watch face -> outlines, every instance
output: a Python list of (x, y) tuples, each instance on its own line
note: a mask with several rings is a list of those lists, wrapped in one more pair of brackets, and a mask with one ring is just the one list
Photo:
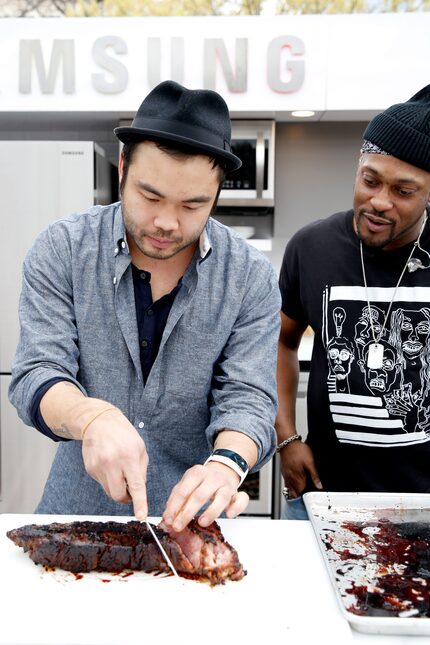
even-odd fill
[(227, 449), (216, 449), (213, 454), (216, 455), (221, 455), (229, 459), (238, 465), (243, 472), (247, 472), (249, 467), (245, 459), (235, 452), (231, 450)]

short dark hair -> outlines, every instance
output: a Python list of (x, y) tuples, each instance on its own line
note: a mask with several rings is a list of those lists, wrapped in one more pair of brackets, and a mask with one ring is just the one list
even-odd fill
[[(191, 147), (186, 145), (177, 144), (171, 145), (167, 143), (156, 141), (154, 141), (155, 145), (161, 150), (171, 156), (178, 159), (183, 158), (185, 159), (192, 156), (201, 155), (202, 153)], [(122, 194), (128, 174), (128, 171), (133, 159), (134, 153), (137, 147), (142, 141), (136, 142), (128, 142), (124, 144), (122, 149), (123, 161), (123, 172), (120, 183), (120, 195)], [(225, 179), (227, 172), (225, 167), (222, 162), (215, 158), (209, 158), (213, 168), (218, 168), (219, 172), (219, 185), (221, 187)]]

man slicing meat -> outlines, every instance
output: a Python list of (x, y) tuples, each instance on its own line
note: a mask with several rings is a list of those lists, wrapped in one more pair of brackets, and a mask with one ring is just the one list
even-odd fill
[(94, 207), (51, 224), (36, 240), (25, 260), (20, 311), (21, 331), (9, 394), (22, 419), (60, 444), (37, 513), (121, 515), (134, 513), (139, 519), (162, 514), (166, 526), (180, 531), (202, 508), (199, 523), (205, 527), (224, 511), (231, 518), (246, 509), (248, 497), (237, 490), (250, 468), (258, 469), (272, 456), (275, 445), (274, 419), (276, 411), (275, 369), (280, 299), (275, 275), (268, 261), (236, 234), (211, 218), (225, 174), (242, 165), (230, 148), (231, 128), (227, 105), (217, 92), (187, 89), (168, 80), (158, 85), (143, 101), (131, 126), (116, 128), (115, 133), (124, 144), (119, 165), (121, 202)]

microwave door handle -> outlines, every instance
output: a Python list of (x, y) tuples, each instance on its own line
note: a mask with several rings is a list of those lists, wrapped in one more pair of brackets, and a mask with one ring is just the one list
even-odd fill
[(265, 153), (265, 149), (264, 132), (257, 132), (256, 151), (256, 198), (259, 199), (263, 197), (264, 181), (264, 171)]

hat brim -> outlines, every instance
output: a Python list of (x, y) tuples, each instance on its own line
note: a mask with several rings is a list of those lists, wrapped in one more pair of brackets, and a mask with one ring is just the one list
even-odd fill
[(123, 126), (114, 129), (114, 133), (122, 143), (134, 143), (148, 140), (164, 142), (173, 142), (180, 143), (189, 147), (201, 154), (205, 154), (222, 162), (228, 172), (239, 169), (242, 165), (242, 161), (234, 154), (220, 148), (188, 137), (173, 133), (147, 128), (138, 128), (130, 126)]

